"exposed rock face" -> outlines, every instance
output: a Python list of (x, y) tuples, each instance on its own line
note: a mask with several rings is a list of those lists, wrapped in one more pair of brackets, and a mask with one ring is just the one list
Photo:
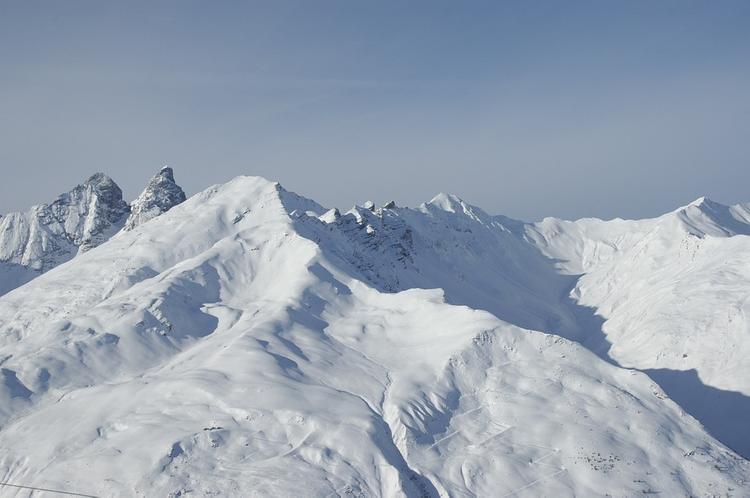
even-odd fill
[(121, 189), (112, 179), (101, 173), (96, 173), (80, 185), (61, 195), (53, 203), (34, 206), (29, 211), (12, 213), (0, 219), (0, 261), (44, 272), (78, 254), (100, 244), (121, 228), (131, 208), (123, 199)]
[(185, 200), (185, 192), (174, 182), (173, 169), (164, 166), (151, 180), (145, 189), (131, 206), (123, 198), (122, 190), (113, 180), (103, 173), (97, 173), (70, 191), (60, 195), (53, 203), (34, 206), (27, 211), (10, 213), (0, 217), (0, 296), (82, 253), (103, 243), (124, 228), (131, 229), (157, 216)]
[(172, 168), (165, 166), (151, 180), (145, 189), (131, 205), (131, 213), (125, 225), (125, 230), (130, 230), (143, 223), (167, 211), (176, 205), (182, 203), (186, 198), (184, 191), (175, 182)]

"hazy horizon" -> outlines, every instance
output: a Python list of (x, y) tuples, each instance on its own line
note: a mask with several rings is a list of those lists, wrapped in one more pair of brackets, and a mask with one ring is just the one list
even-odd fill
[(0, 213), (25, 209), (33, 204), (48, 202), (99, 170), (111, 176), (132, 200), (160, 167), (169, 163), (188, 195), (241, 174), (261, 175), (326, 206), (345, 208), (369, 200), (415, 206), (440, 192), (454, 193), (489, 212), (531, 221), (547, 216), (578, 218), (586, 216), (636, 218), (657, 216), (704, 195), (723, 203), (750, 202), (750, 2), (660, 2), (537, 4), (500, 2), (381, 2), (373, 4), (343, 2), (203, 3), (193, 1), (115, 4), (84, 1), (72, 3), (0, 3)]
[[(313, 196), (301, 190), (288, 188), (283, 182), (279, 182), (285, 189), (293, 191), (297, 194), (317, 202), (327, 208), (338, 208), (345, 211), (356, 205), (362, 206), (366, 201), (373, 201), (376, 206), (384, 205), (386, 202), (394, 200), (398, 206), (416, 208), (421, 204), (429, 202), (437, 195), (442, 193), (456, 195), (466, 202), (482, 209), (491, 215), (502, 215), (528, 222), (538, 221), (545, 217), (554, 217), (572, 220), (589, 217), (608, 219), (616, 218), (631, 219), (658, 217), (658, 216), (685, 206), (703, 197), (707, 197), (713, 201), (723, 204), (736, 204), (737, 202), (725, 202), (709, 195), (702, 194), (689, 199), (685, 199), (664, 211), (642, 216), (638, 218), (618, 215), (606, 216), (587, 215), (576, 217), (557, 216), (553, 214), (545, 214), (536, 218), (525, 218), (511, 215), (504, 212), (494, 212), (486, 208), (472, 199), (458, 192), (447, 190), (440, 191), (412, 203), (397, 202), (393, 197), (385, 197), (381, 199), (369, 198), (363, 198), (349, 204), (329, 204), (323, 203)], [(89, 175), (77, 182), (72, 183), (59, 192), (48, 199), (43, 199), (13, 211), (23, 211), (37, 204), (50, 204), (58, 195), (66, 192), (85, 182)], [(123, 188), (123, 196), (126, 201), (132, 202), (147, 184), (151, 177), (143, 178), (143, 185), (137, 191), (129, 192)], [(185, 191), (188, 198), (216, 184), (226, 183), (238, 175), (214, 183), (205, 185), (205, 188), (197, 191)], [(184, 182), (180, 180), (180, 170), (168, 164), (154, 169), (154, 175), (164, 166), (170, 166), (174, 171), (176, 183), (182, 187)], [(104, 171), (92, 172), (92, 174), (103, 173), (110, 177), (122, 188), (116, 177)], [(0, 212), (0, 217), (7, 214), (11, 211)], [(270, 181), (278, 181), (272, 178), (265, 178)], [(248, 176), (261, 176), (249, 174)]]

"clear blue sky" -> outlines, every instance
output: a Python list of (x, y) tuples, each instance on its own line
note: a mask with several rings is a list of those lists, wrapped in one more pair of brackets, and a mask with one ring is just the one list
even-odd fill
[(750, 201), (750, 1), (651, 1), (537, 2), (403, 1), (133, 2), (0, 0), (0, 213), (52, 199), (97, 170), (110, 174), (132, 199), (162, 164), (169, 164), (189, 194), (242, 173), (263, 175), (328, 206), (348, 207), (369, 199), (415, 205), (442, 191), (453, 192), (490, 212), (531, 220), (546, 216), (640, 217), (661, 214), (704, 194), (723, 202)]

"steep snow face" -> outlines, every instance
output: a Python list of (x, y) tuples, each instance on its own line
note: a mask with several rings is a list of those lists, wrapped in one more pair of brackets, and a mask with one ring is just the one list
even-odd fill
[[(159, 216), (58, 267), (0, 299), (0, 475), (2, 482), (104, 496), (433, 496), (591, 496), (660, 493), (670, 496), (732, 494), (748, 485), (750, 465), (709, 436), (697, 422), (678, 408), (646, 375), (610, 364), (569, 340), (515, 326), (490, 313), (448, 303), (443, 290), (405, 288), (436, 277), (452, 246), (472, 269), (483, 258), (516, 250), (512, 229), (470, 208), (479, 225), (461, 224), (435, 248), (442, 225), (468, 213), (427, 206), (413, 211), (356, 209), (340, 216), (260, 178), (242, 177), (203, 192)], [(508, 244), (485, 254), (483, 244), (491, 240)], [(508, 289), (528, 284), (508, 279)]]
[(150, 181), (144, 190), (131, 205), (131, 213), (125, 224), (125, 230), (131, 230), (136, 226), (145, 222), (167, 211), (180, 203), (185, 201), (186, 197), (184, 191), (175, 182), (172, 168), (165, 166)]
[(392, 292), (415, 288), (442, 288), (448, 302), (488, 311), (501, 319), (520, 327), (546, 331), (579, 342), (608, 361), (647, 371), (720, 439), (744, 455), (750, 455), (750, 427), (744, 422), (750, 407), (750, 330), (747, 290), (750, 286), (750, 237), (746, 236), (748, 206), (727, 207), (702, 199), (659, 218), (644, 221), (583, 219), (573, 222), (549, 218), (537, 224), (527, 224), (499, 216), (492, 216), (452, 195), (441, 194), (417, 209), (356, 207), (343, 215), (330, 211), (320, 217), (296, 217), (297, 230), (312, 240), (332, 240), (326, 251), (352, 267), (360, 278), (382, 291)]
[(750, 205), (739, 204), (734, 206), (726, 206), (711, 200), (706, 197), (701, 197), (685, 207), (678, 209), (675, 213), (689, 233), (698, 237), (712, 236), (717, 237), (728, 237), (736, 235), (750, 235)]
[(601, 331), (610, 347), (605, 355), (623, 366), (645, 370), (686, 410), (698, 418), (715, 435), (745, 456), (750, 456), (750, 426), (746, 423), (750, 405), (750, 303), (748, 296), (750, 276), (750, 228), (747, 205), (725, 206), (703, 198), (674, 212), (652, 220), (622, 221), (581, 220), (576, 222), (549, 220), (528, 228), (528, 235), (543, 252), (569, 270), (583, 273), (570, 295), (579, 303), (593, 309), (604, 319)]
[(559, 273), (553, 262), (523, 238), (523, 223), (500, 216), (492, 216), (454, 196), (442, 194), (416, 209), (392, 207), (372, 210), (357, 206), (343, 215), (329, 211), (319, 218), (304, 216), (294, 217), (297, 230), (313, 240), (328, 239), (329, 243), (325, 250), (353, 267), (361, 279), (382, 291), (391, 292), (415, 288), (443, 288), (448, 302), (488, 311), (508, 322), (521, 327), (554, 332), (566, 337), (595, 342), (598, 338), (586, 332), (595, 320), (591, 311), (577, 305), (568, 295), (575, 282), (575, 277)]
[(100, 244), (121, 228), (130, 208), (122, 197), (122, 192), (115, 182), (104, 174), (97, 173), (69, 192), (61, 195), (52, 203), (35, 206), (23, 213), (12, 213), (0, 218), (0, 290), (1, 294), (67, 260)]
[(612, 346), (609, 353), (613, 359), (627, 366), (648, 369), (696, 370), (703, 381), (715, 387), (750, 394), (750, 323), (746, 318), (750, 312), (747, 290), (750, 286), (750, 211), (746, 205), (727, 207), (702, 197), (689, 205), (656, 219), (637, 221), (582, 220), (571, 222), (548, 219), (536, 225), (527, 227), (527, 235), (546, 255), (559, 261), (567, 271), (583, 274), (571, 293), (579, 303), (595, 308), (606, 320), (602, 329)]

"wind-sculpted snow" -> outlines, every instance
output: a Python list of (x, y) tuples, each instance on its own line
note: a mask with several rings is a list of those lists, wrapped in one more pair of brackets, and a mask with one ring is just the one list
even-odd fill
[[(442, 195), (417, 209), (357, 207), (341, 215), (260, 178), (241, 177), (205, 191), (53, 269), (0, 299), (0, 482), (100, 496), (427, 496), (630, 496), (659, 493), (663, 496), (743, 496), (750, 480), (750, 464), (711, 436), (646, 374), (605, 361), (608, 330), (591, 308), (574, 300), (583, 280), (561, 267), (561, 237), (571, 241), (568, 265), (593, 269), (619, 259), (620, 248), (600, 231), (596, 242), (611, 248), (581, 262), (573, 259), (592, 252), (580, 226), (552, 231), (549, 221), (537, 227), (489, 215), (455, 197)], [(28, 489), (3, 487), (8, 496), (28, 496)], [(628, 235), (616, 239), (632, 249)]]

